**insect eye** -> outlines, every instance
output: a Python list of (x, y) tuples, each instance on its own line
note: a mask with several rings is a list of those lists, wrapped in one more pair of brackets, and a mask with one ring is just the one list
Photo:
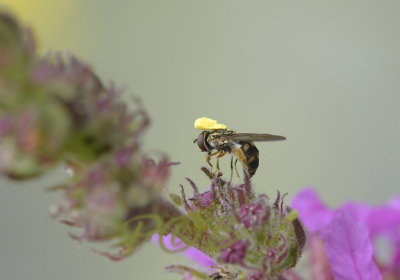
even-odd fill
[(197, 141), (197, 143), (201, 151), (206, 152), (208, 151), (208, 147), (207, 149), (208, 144), (206, 143), (207, 135), (208, 137), (208, 132), (203, 132), (198, 136)]

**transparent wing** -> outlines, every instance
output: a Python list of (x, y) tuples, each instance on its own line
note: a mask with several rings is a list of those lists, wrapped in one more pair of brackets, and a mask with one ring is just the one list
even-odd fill
[(277, 135), (267, 134), (244, 133), (233, 133), (231, 134), (222, 134), (217, 137), (218, 141), (223, 141), (227, 140), (236, 141), (256, 141), (254, 142), (261, 141), (276, 141), (285, 140), (286, 138), (287, 137)]

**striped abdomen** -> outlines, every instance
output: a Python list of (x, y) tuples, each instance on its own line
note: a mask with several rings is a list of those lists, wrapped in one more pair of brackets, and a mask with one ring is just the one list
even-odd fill
[(259, 152), (253, 142), (249, 141), (239, 141), (238, 144), (231, 147), (232, 153), (242, 162), (243, 166), (251, 177), (255, 174), (257, 169), (259, 165)]

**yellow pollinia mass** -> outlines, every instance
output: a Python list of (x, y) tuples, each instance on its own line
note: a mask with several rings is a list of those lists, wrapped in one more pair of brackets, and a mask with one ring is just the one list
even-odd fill
[(205, 117), (201, 117), (201, 118), (196, 119), (194, 125), (196, 129), (203, 130), (212, 130), (221, 129), (226, 130), (227, 128), (227, 126), (223, 124), (220, 124), (215, 120)]

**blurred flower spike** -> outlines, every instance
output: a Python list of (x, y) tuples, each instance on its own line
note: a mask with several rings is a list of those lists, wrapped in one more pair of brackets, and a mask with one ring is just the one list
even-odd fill
[[(366, 204), (349, 202), (333, 210), (325, 206), (313, 189), (305, 189), (294, 198), (291, 206), (299, 211), (300, 216), (305, 225), (310, 231), (309, 245), (310, 251), (310, 262), (313, 279), (356, 279), (375, 280), (384, 279), (388, 280), (400, 279), (400, 198), (395, 198), (385, 205), (372, 207)], [(385, 250), (376, 244), (377, 241), (385, 241), (388, 245), (389, 250)]]
[(112, 84), (106, 88), (91, 69), (72, 56), (64, 56), (59, 53), (42, 58), (35, 54), (35, 42), (31, 31), (22, 27), (8, 14), (0, 13), (0, 129), (1, 144), (0, 157), (0, 172), (14, 179), (24, 179), (39, 175), (55, 165), (61, 160), (82, 161), (89, 163), (96, 161), (103, 155), (108, 155), (127, 146), (136, 145), (138, 137), (149, 121), (147, 115), (141, 107), (134, 113), (129, 113), (125, 104), (119, 98), (119, 92)]
[(35, 51), (35, 41), (31, 30), (24, 28), (9, 14), (0, 11), (0, 172), (11, 179), (18, 180), (27, 179), (41, 175), (57, 165), (66, 164), (71, 175), (70, 179), (49, 189), (63, 191), (64, 198), (52, 211), (53, 216), (60, 219), (67, 225), (80, 229), (79, 233), (70, 233), (71, 237), (83, 241), (117, 240), (115, 246), (120, 250), (115, 253), (101, 253), (113, 259), (120, 259), (131, 254), (169, 219), (180, 214), (180, 211), (167, 200), (162, 198), (165, 192), (164, 188), (170, 172), (170, 163), (163, 154), (158, 164), (141, 151), (140, 140), (142, 133), (149, 125), (149, 116), (136, 99), (136, 111), (130, 112), (120, 97), (120, 93), (113, 84), (105, 86), (91, 69), (73, 56), (66, 57), (58, 53), (40, 58)]

